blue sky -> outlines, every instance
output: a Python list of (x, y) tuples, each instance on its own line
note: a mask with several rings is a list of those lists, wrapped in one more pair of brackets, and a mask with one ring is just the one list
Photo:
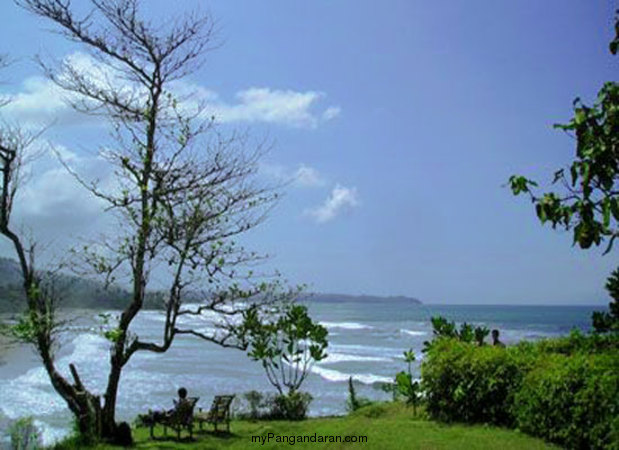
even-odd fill
[[(269, 266), (278, 268), (292, 283), (308, 283), (312, 291), (415, 296), (428, 303), (474, 303), (505, 304), (528, 303), (604, 304), (609, 301), (603, 288), (604, 280), (617, 263), (616, 254), (602, 257), (600, 248), (585, 252), (571, 246), (571, 234), (540, 226), (527, 199), (513, 197), (504, 185), (511, 174), (520, 173), (548, 183), (554, 170), (572, 161), (575, 141), (551, 126), (570, 119), (572, 102), (576, 95), (590, 102), (604, 81), (616, 79), (617, 60), (607, 52), (613, 26), (613, 1), (395, 1), (211, 1), (177, 0), (174, 13), (199, 7), (216, 17), (220, 48), (208, 54), (206, 65), (187, 81), (209, 92), (221, 123), (249, 130), (256, 137), (269, 136), (275, 146), (263, 163), (263, 176), (296, 179), (267, 222), (246, 237), (247, 246), (272, 255)], [(70, 114), (48, 88), (31, 56), (38, 53), (59, 58), (78, 55), (79, 48), (44, 30), (50, 26), (15, 7), (10, 1), (1, 3), (0, 51), (18, 60), (5, 72), (0, 90), (18, 99), (3, 114), (24, 121), (60, 118), (45, 138), (80, 159), (96, 148), (88, 147), (103, 132), (96, 124)], [(65, 234), (77, 235), (100, 220), (93, 204), (51, 160), (28, 192), (18, 217), (54, 249), (63, 248)], [(169, 17), (169, 1), (148, 0), (149, 14), (158, 19)]]

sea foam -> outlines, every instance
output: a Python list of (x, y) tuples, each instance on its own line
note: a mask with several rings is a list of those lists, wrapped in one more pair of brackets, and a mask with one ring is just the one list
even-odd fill
[(389, 383), (393, 381), (391, 378), (373, 374), (350, 374), (331, 369), (329, 369), (316, 365), (310, 370), (327, 381), (336, 382), (346, 382), (351, 376), (355, 380), (367, 385), (371, 385), (375, 383)]
[(424, 331), (410, 330), (404, 329), (400, 329), (400, 333), (407, 334), (413, 336), (423, 336), (428, 334), (429, 333)]
[(369, 325), (353, 322), (333, 322), (321, 321), (320, 324), (328, 329), (340, 329), (353, 330), (368, 329), (372, 329), (373, 327)]
[(321, 361), (321, 364), (330, 364), (344, 362), (387, 362), (393, 360), (390, 358), (375, 356), (368, 356), (349, 354), (344, 353), (330, 352), (325, 359)]

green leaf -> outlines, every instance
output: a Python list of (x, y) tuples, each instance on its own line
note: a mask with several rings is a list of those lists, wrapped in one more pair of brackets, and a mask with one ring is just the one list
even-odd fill
[(611, 211), (610, 201), (609, 198), (605, 198), (602, 203), (603, 217), (603, 225), (606, 230), (610, 225)]
[(577, 108), (575, 111), (574, 122), (578, 125), (582, 124), (586, 119), (586, 113), (584, 109), (582, 108)]

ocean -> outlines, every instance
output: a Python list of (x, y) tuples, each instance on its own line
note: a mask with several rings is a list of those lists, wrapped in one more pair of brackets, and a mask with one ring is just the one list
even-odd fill
[[(440, 314), (458, 323), (465, 322), (500, 329), (502, 341), (509, 345), (522, 340), (531, 340), (568, 334), (572, 328), (589, 331), (591, 312), (599, 308), (588, 306), (499, 306), (477, 305), (426, 305), (403, 301), (387, 301), (313, 302), (308, 303), (311, 316), (329, 330), (328, 357), (314, 366), (302, 389), (311, 393), (314, 399), (310, 408), (310, 415), (335, 415), (346, 413), (347, 381), (353, 375), (359, 395), (375, 399), (388, 399), (388, 395), (377, 387), (382, 382), (390, 382), (397, 372), (406, 368), (402, 354), (411, 347), (418, 357), (413, 371), (418, 375), (423, 342), (432, 338), (431, 317)], [(119, 391), (117, 419), (130, 421), (138, 414), (151, 409), (169, 409), (179, 387), (187, 387), (190, 396), (200, 396), (198, 407), (209, 408), (213, 396), (221, 394), (240, 394), (252, 390), (274, 392), (259, 363), (251, 361), (242, 351), (222, 348), (195, 338), (181, 336), (176, 339), (171, 349), (165, 354), (142, 352), (135, 355), (124, 370)], [(59, 439), (71, 430), (71, 417), (62, 399), (53, 391), (46, 374), (33, 351), (24, 347), (14, 349), (3, 357), (5, 364), (0, 366), (0, 428), (18, 417), (33, 416), (37, 425), (42, 429), (46, 443)], [(97, 312), (80, 312), (81, 322), (65, 339), (64, 350), (57, 355), (57, 367), (68, 375), (68, 364), (74, 363), (87, 387), (99, 393), (105, 386), (108, 363), (107, 350), (110, 344), (98, 334), (90, 330)], [(145, 339), (158, 339), (162, 333), (163, 316), (157, 311), (143, 311), (134, 323), (133, 331)], [(207, 327), (207, 321), (193, 320), (196, 327)]]

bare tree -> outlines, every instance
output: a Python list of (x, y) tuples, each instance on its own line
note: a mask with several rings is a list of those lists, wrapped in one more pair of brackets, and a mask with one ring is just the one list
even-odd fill
[[(205, 119), (204, 107), (174, 93), (179, 81), (200, 67), (205, 52), (213, 48), (213, 22), (208, 15), (191, 14), (162, 26), (140, 18), (138, 0), (90, 0), (91, 10), (84, 16), (78, 18), (69, 0), (15, 0), (18, 5), (39, 16), (51, 20), (68, 39), (84, 45), (91, 57), (92, 65), (85, 68), (83, 62), (68, 59), (55, 63), (39, 61), (47, 77), (65, 91), (73, 107), (86, 114), (99, 115), (110, 121), (114, 144), (99, 152), (114, 168), (114, 183), (86, 179), (66, 161), (65, 166), (85, 188), (105, 204), (108, 212), (115, 214), (118, 224), (113, 237), (104, 239), (75, 253), (90, 271), (104, 277), (107, 284), (124, 279), (131, 284), (131, 299), (106, 337), (111, 340), (110, 369), (102, 405), (99, 398), (86, 389), (80, 379), (77, 368), (71, 365), (72, 384), (56, 371), (44, 326), (36, 326), (37, 348), (54, 387), (65, 400), (77, 418), (81, 432), (103, 438), (115, 436), (117, 394), (123, 368), (137, 351), (166, 352), (177, 335), (192, 335), (222, 346), (245, 348), (247, 344), (234, 323), (249, 308), (269, 304), (276, 296), (272, 295), (277, 283), (257, 283), (247, 266), (259, 260), (259, 256), (235, 244), (233, 238), (261, 223), (276, 197), (273, 190), (258, 185), (253, 181), (264, 147), (257, 144), (251, 151), (247, 136), (239, 133), (224, 135), (218, 131), (212, 118)], [(13, 241), (22, 267), (29, 311), (37, 317), (45, 317), (36, 302), (44, 297), (39, 291), (23, 247), (9, 226), (17, 150), (2, 147), (3, 177), (1, 232)], [(164, 304), (165, 322), (160, 342), (145, 341), (130, 328), (142, 308), (154, 270), (160, 280), (168, 280)], [(220, 315), (212, 333), (181, 326), (178, 317), (203, 314), (206, 310)], [(201, 293), (200, 304), (193, 306), (193, 302)]]

